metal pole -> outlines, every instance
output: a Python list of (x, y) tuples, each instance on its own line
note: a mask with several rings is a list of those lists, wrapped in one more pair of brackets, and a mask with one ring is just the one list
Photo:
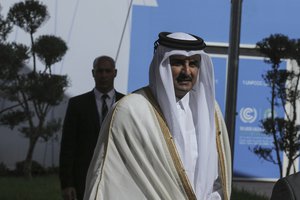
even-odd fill
[(235, 127), (236, 111), (237, 93), (238, 71), (239, 53), (241, 21), (242, 0), (231, 0), (231, 8), (230, 29), (230, 33), (228, 53), (228, 59), (227, 80), (226, 97), (225, 118), (225, 122), (227, 126), (229, 137), (232, 153), (232, 162), (234, 158), (234, 149)]

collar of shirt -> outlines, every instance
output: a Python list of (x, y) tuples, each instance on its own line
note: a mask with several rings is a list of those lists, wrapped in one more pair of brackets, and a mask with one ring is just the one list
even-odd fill
[[(105, 94), (103, 93), (102, 93), (95, 88), (94, 87), (94, 92), (96, 99), (101, 99), (101, 97)], [(115, 90), (113, 89), (111, 90), (107, 93), (106, 94), (108, 95), (108, 99), (113, 99), (115, 95)]]
[(188, 92), (184, 97), (177, 101), (176, 106), (177, 104), (177, 109), (186, 110), (188, 108), (189, 104), (189, 97), (190, 99), (189, 94)]

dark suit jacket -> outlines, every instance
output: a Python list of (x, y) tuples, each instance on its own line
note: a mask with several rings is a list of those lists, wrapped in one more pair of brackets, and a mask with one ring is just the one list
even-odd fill
[(280, 179), (275, 183), (275, 184), (273, 188), (271, 199), (272, 200), (300, 200), (300, 172), (288, 176)]
[[(82, 200), (85, 186), (85, 181), (88, 168), (93, 155), (94, 150), (97, 141), (100, 128), (100, 121), (94, 93), (93, 90), (87, 93), (71, 98), (69, 101), (64, 121), (62, 138), (61, 143), (59, 171), (59, 175), (62, 189), (69, 187), (75, 187), (78, 200)], [(116, 101), (123, 97), (123, 94), (116, 92)]]

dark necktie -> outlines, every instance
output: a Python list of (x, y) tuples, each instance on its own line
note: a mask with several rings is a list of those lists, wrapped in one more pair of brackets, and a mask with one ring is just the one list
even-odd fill
[(102, 116), (102, 122), (105, 117), (108, 111), (108, 106), (107, 108), (106, 99), (109, 97), (107, 96), (109, 95), (105, 94), (101, 96), (102, 100), (102, 113), (100, 114), (102, 114), (101, 118)]

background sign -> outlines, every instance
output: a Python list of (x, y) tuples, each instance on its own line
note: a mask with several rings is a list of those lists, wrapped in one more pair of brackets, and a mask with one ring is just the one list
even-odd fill
[[(273, 138), (262, 133), (263, 129), (260, 123), (261, 120), (269, 116), (271, 112), (269, 100), (271, 97), (271, 90), (261, 76), (271, 69), (271, 65), (265, 63), (260, 59), (255, 59), (245, 58), (240, 60), (239, 67), (238, 93), (237, 106), (236, 128), (234, 154), (234, 176), (240, 178), (250, 178), (275, 179), (280, 176), (278, 166), (274, 164), (261, 159), (252, 152), (250, 151), (257, 145), (268, 147), (273, 146)], [(283, 109), (279, 106), (276, 110), (276, 116), (284, 116)], [(286, 62), (284, 62), (282, 66), (286, 67)]]

